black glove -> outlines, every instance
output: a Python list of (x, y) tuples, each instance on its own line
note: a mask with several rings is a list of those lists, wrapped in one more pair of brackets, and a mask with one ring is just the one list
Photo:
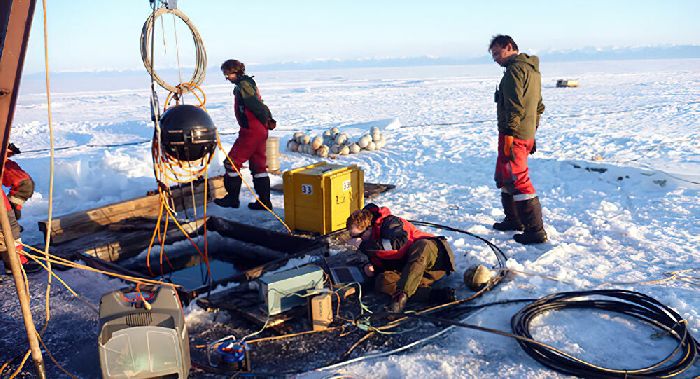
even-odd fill
[(530, 154), (534, 154), (536, 151), (536, 140), (534, 140), (533, 143), (532, 149), (530, 150)]
[(272, 119), (269, 119), (266, 126), (267, 126), (268, 130), (273, 130), (275, 129), (277, 125), (276, 120)]

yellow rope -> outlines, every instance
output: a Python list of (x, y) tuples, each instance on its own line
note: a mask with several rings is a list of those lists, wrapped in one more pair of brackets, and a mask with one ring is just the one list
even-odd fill
[[(31, 353), (31, 350), (28, 350), (20, 364), (10, 377), (9, 379), (13, 379), (20, 373)], [(3, 370), (0, 370), (0, 374), (2, 371)], [(5, 364), (9, 364), (9, 362)]]
[[(180, 286), (176, 284), (127, 275), (96, 269), (89, 266), (76, 263), (61, 257), (49, 254), (49, 258), (51, 262), (65, 266), (102, 274), (138, 284), (151, 284), (169, 286), (174, 288)], [(44, 260), (45, 258), (33, 255), (25, 251), (22, 254), (30, 258)], [(23, 244), (22, 245), (32, 251), (42, 254), (44, 252), (29, 245)]]
[(263, 206), (263, 208), (273, 215), (287, 230), (289, 234), (293, 234), (291, 228), (272, 210), (268, 207), (259, 199), (254, 190), (248, 182), (243, 177), (240, 171), (236, 166), (227, 153), (223, 147), (217, 131), (217, 143), (218, 147), (222, 152), (225, 156), (228, 162), (233, 168), (239, 176), (246, 187), (253, 196), (258, 203)]
[[(45, 77), (47, 103), (48, 124), (50, 143), (50, 165), (49, 188), (48, 213), (47, 232), (45, 238), (45, 245), (44, 256), (48, 258), (51, 237), (52, 223), (54, 175), (54, 136), (52, 122), (49, 67), (48, 48), (48, 36), (47, 21), (46, 0), (42, 0), (43, 12), (44, 39)], [(48, 273), (46, 290), (45, 295), (45, 310), (46, 316), (42, 332), (46, 330), (51, 316), (50, 311), (50, 294), (52, 283), (52, 271), (51, 262), (47, 259), (47, 266), (45, 267)]]

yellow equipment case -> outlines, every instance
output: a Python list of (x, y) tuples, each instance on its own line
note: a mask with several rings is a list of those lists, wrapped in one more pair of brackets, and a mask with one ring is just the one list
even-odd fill
[(353, 211), (364, 208), (364, 175), (362, 170), (355, 165), (346, 166), (330, 164), (320, 162), (311, 165), (286, 171), (283, 175), (285, 221), (291, 229), (325, 234), (345, 228), (346, 220)]

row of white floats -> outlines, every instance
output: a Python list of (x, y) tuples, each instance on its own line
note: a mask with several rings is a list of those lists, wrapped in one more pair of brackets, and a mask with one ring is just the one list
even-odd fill
[(379, 150), (386, 145), (386, 141), (378, 127), (372, 127), (369, 133), (363, 135), (356, 141), (352, 141), (346, 133), (341, 133), (336, 126), (325, 131), (321, 136), (311, 136), (303, 132), (295, 132), (292, 138), (287, 143), (287, 151), (296, 152), (313, 155), (317, 155), (321, 157), (326, 157), (330, 154), (345, 155), (359, 153), (364, 150), (369, 151)]

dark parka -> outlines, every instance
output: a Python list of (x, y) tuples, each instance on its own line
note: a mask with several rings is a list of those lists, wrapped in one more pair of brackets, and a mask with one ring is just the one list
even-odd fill
[(267, 129), (267, 124), (273, 118), (269, 109), (262, 100), (256, 84), (252, 77), (245, 75), (235, 82), (236, 85), (233, 92), (235, 101), (235, 115), (239, 125), (243, 128), (250, 128), (252, 123), (260, 123), (263, 128)]
[(512, 57), (506, 64), (506, 69), (503, 77), (500, 82), (496, 96), (499, 133), (512, 136), (517, 139), (530, 140), (535, 139), (535, 132), (539, 124), (540, 116), (545, 110), (541, 94), (541, 75), (539, 71), (539, 57), (521, 53)]

